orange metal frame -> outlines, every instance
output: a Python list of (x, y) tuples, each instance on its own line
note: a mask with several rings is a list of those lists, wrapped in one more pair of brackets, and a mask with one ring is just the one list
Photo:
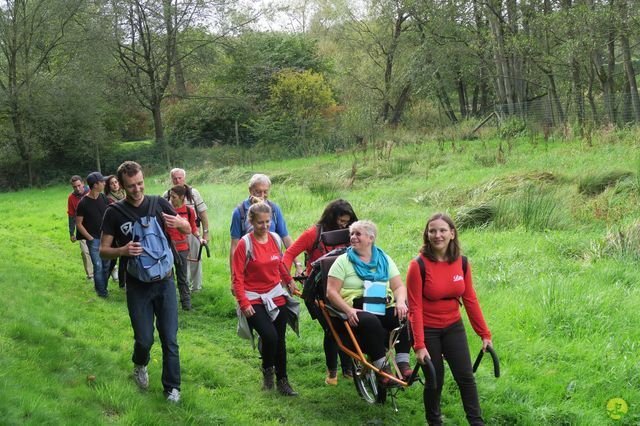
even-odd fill
[(346, 319), (344, 322), (345, 327), (349, 335), (356, 350), (356, 353), (345, 346), (335, 328), (324, 302), (321, 300), (317, 302), (321, 310), (323, 315), (331, 330), (333, 336), (341, 350), (351, 357), (358, 360), (368, 368), (372, 370), (377, 374), (388, 378), (400, 385), (407, 388), (409, 384), (395, 376), (387, 373), (376, 367), (368, 361), (362, 352), (351, 327)]

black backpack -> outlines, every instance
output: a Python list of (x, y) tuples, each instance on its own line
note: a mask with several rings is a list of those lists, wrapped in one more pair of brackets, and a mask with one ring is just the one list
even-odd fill
[[(329, 268), (335, 259), (346, 251), (348, 247), (339, 247), (326, 253), (311, 264), (311, 270), (303, 286), (302, 297), (312, 319), (316, 319), (322, 315), (316, 303), (319, 300), (325, 300), (326, 296), (326, 282)], [(320, 238), (325, 247), (337, 246), (349, 243), (349, 229), (322, 232), (314, 245), (316, 248)]]
[[(426, 277), (426, 266), (421, 256), (419, 254), (415, 259), (419, 267), (420, 272), (421, 276), (422, 287), (424, 291), (424, 288)], [(462, 256), (462, 268), (464, 277), (466, 278), (468, 267), (468, 260), (466, 256)], [(461, 307), (463, 302), (458, 298), (456, 298)]]

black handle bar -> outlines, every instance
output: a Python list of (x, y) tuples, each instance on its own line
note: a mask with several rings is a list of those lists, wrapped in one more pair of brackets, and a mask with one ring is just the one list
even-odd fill
[(300, 282), (304, 282), (307, 278), (307, 276), (305, 275), (299, 275), (301, 276), (296, 276), (292, 277), (294, 281)]
[(202, 253), (203, 247), (206, 251), (206, 254), (209, 259), (210, 257), (210, 250), (207, 244), (201, 244), (200, 247), (197, 260), (200, 261), (202, 257)]
[[(494, 375), (496, 378), (500, 377), (500, 364), (499, 359), (495, 351), (491, 346), (487, 346), (486, 350), (489, 352), (492, 358), (494, 370)], [(485, 352), (481, 349), (474, 363), (473, 368), (473, 372), (475, 373), (479, 365), (482, 360)]]
[(426, 379), (427, 383), (425, 385), (432, 389), (436, 389), (437, 385), (437, 382), (435, 369), (430, 359), (425, 357), (425, 364), (416, 363), (411, 376), (408, 381), (408, 385), (410, 385), (414, 382), (419, 379), (419, 371), (421, 366), (424, 366), (426, 370)]

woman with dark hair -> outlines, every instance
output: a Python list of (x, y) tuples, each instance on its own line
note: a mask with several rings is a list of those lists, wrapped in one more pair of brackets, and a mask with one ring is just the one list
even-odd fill
[(126, 194), (124, 190), (120, 185), (116, 175), (111, 175), (106, 178), (105, 184), (104, 193), (107, 197), (109, 204), (111, 204), (124, 199)]
[[(189, 250), (187, 235), (180, 232), (176, 229), (168, 228), (169, 235), (174, 245), (179, 257), (175, 259), (175, 266), (178, 288), (182, 309), (187, 311), (192, 309), (191, 299), (191, 295), (188, 284)], [(203, 243), (204, 239), (200, 238), (199, 231), (195, 221), (196, 217), (195, 211), (192, 207), (185, 204), (185, 198), (187, 194), (187, 190), (184, 185), (176, 185), (169, 190), (169, 200), (177, 215), (188, 220), (191, 227), (191, 233)]]
[(443, 357), (447, 360), (453, 376), (459, 388), (466, 416), (471, 425), (483, 425), (475, 380), (473, 374), (470, 354), (465, 330), (460, 313), (460, 297), (475, 332), (481, 337), (483, 350), (492, 345), (490, 331), (486, 324), (473, 287), (471, 272), (466, 258), (462, 256), (456, 228), (451, 218), (439, 212), (428, 219), (423, 236), (423, 245), (417, 258), (411, 261), (408, 269), (407, 280), (411, 329), (414, 337), (414, 350), (418, 361), (423, 363), (426, 358), (430, 358), (436, 370), (437, 388), (433, 389), (425, 386), (423, 396), (426, 420), (429, 425), (441, 425), (440, 408), (440, 399), (444, 378), (444, 368)]
[[(117, 176), (113, 175), (109, 175), (105, 181), (104, 194), (106, 195), (108, 203), (111, 204), (124, 199), (126, 195), (124, 190), (120, 185)], [(125, 287), (126, 272), (125, 263), (121, 258), (120, 260), (116, 259), (111, 260), (110, 270), (110, 274), (113, 280), (118, 280), (120, 289)], [(117, 263), (118, 265), (117, 275), (114, 275), (114, 271)]]
[[(283, 260), (286, 267), (290, 270), (293, 260), (304, 251), (306, 272), (308, 276), (312, 268), (311, 264), (320, 257), (339, 246), (326, 247), (319, 237), (324, 232), (347, 228), (358, 219), (350, 203), (342, 199), (338, 199), (331, 202), (326, 206), (318, 222), (306, 230), (286, 251)], [(327, 370), (325, 381), (326, 385), (337, 385), (337, 359), (340, 354), (341, 367), (343, 376), (348, 379), (352, 379), (352, 362), (349, 356), (340, 351), (323, 316), (319, 315), (318, 320), (324, 330), (324, 340), (323, 344)]]
[(279, 392), (285, 396), (297, 396), (289, 383), (286, 370), (287, 357), (286, 350), (286, 327), (288, 322), (297, 320), (298, 302), (291, 298), (287, 291), (295, 289), (295, 283), (282, 262), (281, 246), (282, 242), (277, 233), (269, 232), (272, 210), (266, 202), (259, 202), (250, 206), (247, 212), (248, 220), (253, 229), (239, 240), (232, 259), (232, 271), (234, 294), (238, 303), (239, 334), (252, 340), (254, 329), (259, 335), (262, 342), (261, 354), (262, 358), (263, 390), (270, 390), (274, 388), (274, 372), (277, 379), (276, 385)]

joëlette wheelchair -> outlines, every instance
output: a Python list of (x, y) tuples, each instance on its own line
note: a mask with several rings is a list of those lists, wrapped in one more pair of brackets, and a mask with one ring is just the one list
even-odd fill
[[(436, 387), (436, 375), (434, 367), (430, 359), (425, 360), (424, 370), (426, 383), (419, 377), (420, 364), (416, 364), (409, 379), (404, 381), (396, 364), (394, 346), (398, 341), (400, 334), (405, 327), (409, 327), (408, 321), (401, 322), (399, 326), (389, 333), (387, 352), (384, 358), (391, 368), (392, 374), (387, 373), (371, 364), (362, 351), (345, 314), (331, 306), (326, 297), (326, 286), (329, 269), (338, 256), (344, 253), (349, 242), (349, 229), (324, 232), (321, 236), (323, 244), (328, 247), (344, 246), (329, 252), (312, 263), (312, 271), (308, 277), (296, 277), (297, 281), (304, 282), (304, 288), (301, 294), (312, 318), (319, 320), (324, 327), (328, 327), (341, 350), (353, 359), (353, 377), (355, 386), (360, 396), (369, 404), (384, 403), (389, 395), (397, 412), (396, 396), (402, 391), (417, 381), (433, 389)], [(495, 378), (500, 377), (500, 366), (498, 357), (493, 348), (489, 346), (486, 351), (491, 355)], [(343, 322), (349, 342), (344, 342), (331, 318), (338, 318)], [(483, 357), (484, 353), (481, 349), (473, 365), (473, 373), (477, 370)], [(382, 386), (377, 377), (386, 377), (392, 381), (390, 386)], [(413, 334), (409, 333), (410, 339)], [(320, 315), (324, 320), (320, 320)]]
[[(394, 348), (404, 328), (409, 327), (407, 320), (401, 322), (400, 326), (390, 332), (388, 338), (388, 349), (385, 356), (386, 362), (391, 367), (391, 374), (385, 372), (373, 365), (364, 354), (344, 313), (332, 307), (326, 298), (326, 286), (329, 269), (338, 256), (347, 251), (346, 247), (333, 250), (316, 260), (312, 265), (312, 271), (308, 277), (297, 277), (296, 280), (304, 282), (302, 296), (312, 318), (320, 321), (324, 327), (328, 327), (341, 350), (353, 359), (353, 380), (358, 393), (368, 404), (385, 403), (388, 394), (391, 398), (395, 410), (397, 411), (396, 398), (399, 392), (410, 386), (417, 381), (423, 383), (419, 375), (420, 364), (416, 364), (409, 379), (405, 381), (395, 362), (395, 352)], [(326, 247), (346, 246), (349, 242), (349, 229), (325, 232), (321, 236), (322, 241)], [(435, 368), (429, 359), (424, 366), (426, 373), (426, 385), (435, 388), (436, 384)], [(346, 334), (338, 332), (333, 320), (337, 318), (343, 322)], [(383, 386), (378, 377), (385, 377), (389, 379), (391, 385)], [(320, 320), (321, 315), (324, 320)]]

